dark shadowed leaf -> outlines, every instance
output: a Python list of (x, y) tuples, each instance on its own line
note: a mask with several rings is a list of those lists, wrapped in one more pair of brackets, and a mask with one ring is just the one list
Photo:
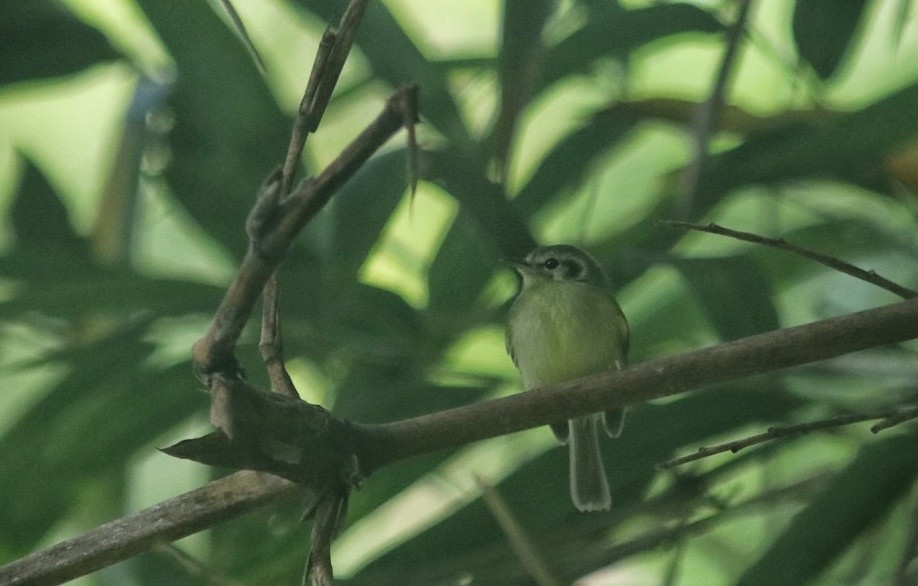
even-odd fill
[(612, 149), (622, 141), (634, 127), (634, 120), (614, 107), (589, 117), (587, 124), (565, 137), (544, 157), (536, 171), (514, 199), (513, 204), (524, 217), (530, 217), (548, 203), (555, 200), (566, 190), (577, 188), (588, 175), (594, 165)]
[(38, 169), (31, 162), (26, 161), (25, 168), (10, 215), (18, 246), (22, 248), (49, 250), (59, 253), (85, 257), (88, 251), (86, 241), (75, 233), (71, 224), (68, 212), (52, 186)]
[(840, 2), (833, 0), (802, 0), (795, 3), (793, 19), (793, 34), (800, 56), (809, 63), (821, 78), (826, 79), (835, 73), (852, 41), (867, 2), (863, 0), (844, 0)]
[[(326, 260), (332, 279), (343, 286), (355, 281), (359, 270), (405, 192), (406, 186), (404, 148), (371, 159), (346, 183), (323, 213), (328, 215), (324, 229), (330, 232)], [(333, 295), (337, 287), (333, 287), (325, 293)]]
[(543, 59), (542, 31), (546, 21), (554, 7), (554, 3), (546, 0), (510, 0), (504, 3), (501, 44), (498, 72), (500, 76), (501, 88), (500, 105), (493, 131), (494, 156), (502, 170), (508, 159), (518, 118), (531, 96), (540, 76)]
[(101, 61), (118, 59), (119, 55), (102, 34), (81, 22), (60, 3), (49, 0), (32, 0), (25, 2), (18, 0), (1, 0), (0, 11), (4, 16), (0, 21), (0, 85), (76, 73)]
[(760, 266), (746, 258), (738, 257), (675, 259), (672, 264), (680, 270), (696, 299), (700, 301), (708, 316), (723, 340), (732, 340), (778, 329), (779, 322), (772, 298), (772, 284)]

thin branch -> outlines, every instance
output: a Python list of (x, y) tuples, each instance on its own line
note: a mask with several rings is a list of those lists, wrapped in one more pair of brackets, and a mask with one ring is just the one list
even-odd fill
[(726, 236), (739, 240), (763, 245), (790, 252), (817, 262), (836, 270), (877, 286), (895, 294), (904, 299), (912, 299), (918, 296), (917, 292), (902, 286), (879, 275), (873, 270), (868, 271), (836, 258), (794, 245), (780, 238), (773, 238), (765, 237), (751, 233), (729, 229), (713, 223), (702, 225), (680, 221), (665, 220), (658, 222), (662, 225), (673, 228), (683, 228), (697, 231)]
[(274, 173), (266, 183), (252, 212), (247, 229), (254, 237), (251, 245), (223, 299), (205, 336), (196, 342), (192, 350), (193, 362), (199, 375), (206, 379), (213, 373), (224, 372), (234, 376), (239, 371), (234, 355), (235, 345), (267, 280), (283, 259), (296, 236), (310, 219), (327, 203), (334, 194), (404, 123), (406, 111), (417, 112), (417, 87), (406, 87), (391, 96), (381, 114), (318, 176), (302, 182), (283, 202), (279, 202), (281, 171)]
[(842, 415), (815, 421), (787, 426), (771, 427), (765, 432), (745, 438), (708, 447), (700, 447), (695, 453), (673, 459), (657, 465), (657, 469), (670, 469), (694, 461), (729, 451), (734, 454), (747, 447), (786, 437), (806, 434), (813, 431), (836, 428), (866, 421), (891, 418), (899, 414), (900, 410), (887, 410), (879, 412)]
[(222, 6), (234, 28), (234, 30), (253, 60), (257, 68), (262, 75), (266, 75), (266, 68), (262, 59), (257, 49), (252, 41), (242, 20), (235, 8), (229, 0), (219, 0)]
[(892, 415), (871, 427), (872, 433), (877, 433), (881, 431), (892, 427), (913, 419), (918, 418), (918, 406), (914, 406)]
[(326, 109), (352, 46), (358, 28), (368, 4), (370, 0), (351, 0), (348, 5), (340, 21), (339, 29), (335, 34), (334, 42), (329, 50), (322, 68), (322, 74), (317, 81), (312, 101), (306, 105), (306, 129), (311, 132), (317, 128)]
[(279, 288), (277, 272), (275, 270), (264, 287), (263, 296), (263, 310), (262, 327), (259, 350), (267, 369), (273, 392), (281, 393), (294, 398), (300, 397), (290, 377), (285, 365), (283, 353), (283, 339), (280, 325), (279, 306)]
[[(739, 378), (830, 358), (868, 348), (918, 338), (918, 299), (904, 302), (751, 337), (645, 363), (621, 370), (388, 424), (376, 425), (350, 424), (357, 435), (357, 456), (365, 473), (396, 461), (579, 416), (682, 393)], [(116, 521), (0, 568), (0, 584), (55, 584), (101, 568), (167, 541), (176, 540), (295, 492), (296, 484), (249, 472), (241, 472), (187, 494)], [(320, 443), (308, 447), (315, 453), (334, 448)], [(338, 447), (341, 438), (330, 440)]]
[(298, 109), (282, 170), (282, 192), (285, 196), (290, 192), (308, 135), (311, 131), (308, 127), (307, 118), (310, 114), (314, 103), (316, 91), (320, 82), (325, 75), (329, 55), (336, 40), (336, 34), (328, 28), (324, 31), (323, 36), (318, 45), (311, 72)]
[(480, 477), (476, 476), (476, 481), (482, 492), (482, 498), (504, 533), (513, 551), (537, 586), (560, 586), (561, 582), (554, 577), (532, 541), (517, 521), (506, 502), (497, 490), (492, 486), (484, 482)]
[(687, 213), (691, 210), (700, 175), (701, 168), (707, 155), (713, 129), (717, 126), (719, 114), (723, 104), (731, 71), (746, 24), (748, 13), (752, 0), (738, 0), (738, 11), (735, 21), (726, 32), (726, 45), (715, 82), (708, 98), (697, 110), (694, 121), (692, 135), (692, 161), (681, 173), (679, 191), (682, 207)]

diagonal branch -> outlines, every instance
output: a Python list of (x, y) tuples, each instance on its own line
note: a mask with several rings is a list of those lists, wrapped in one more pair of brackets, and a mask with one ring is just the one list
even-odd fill
[[(866, 421), (881, 419), (886, 421), (902, 416), (903, 412), (899, 409), (891, 409), (878, 412), (847, 414), (810, 422), (786, 426), (778, 426), (769, 428), (766, 432), (761, 433), (738, 440), (728, 442), (709, 447), (700, 447), (696, 452), (658, 464), (657, 469), (670, 469), (694, 461), (725, 452), (736, 453), (743, 449), (762, 443), (786, 437), (806, 434), (813, 431), (831, 429)], [(918, 409), (912, 407), (909, 411), (914, 412)], [(912, 417), (918, 416), (918, 413), (912, 413)]]
[[(579, 416), (678, 394), (735, 379), (826, 359), (869, 348), (918, 338), (918, 298), (895, 304), (776, 331), (637, 365), (626, 369), (410, 419), (381, 425), (352, 425), (362, 472), (368, 472), (396, 461)], [(180, 538), (294, 492), (295, 484), (245, 471), (134, 514), (0, 568), (0, 584), (54, 584), (115, 563), (161, 543)], [(310, 448), (316, 451), (335, 449), (339, 440), (334, 439), (335, 447), (318, 443)]]
[(836, 270), (872, 284), (891, 292), (905, 299), (910, 299), (918, 297), (918, 293), (881, 276), (872, 270), (868, 271), (836, 258), (792, 244), (780, 238), (770, 238), (751, 233), (729, 229), (713, 223), (703, 225), (680, 221), (663, 221), (658, 222), (663, 226), (675, 228), (683, 228), (691, 230), (726, 236), (739, 240), (763, 245), (793, 253), (817, 262)]

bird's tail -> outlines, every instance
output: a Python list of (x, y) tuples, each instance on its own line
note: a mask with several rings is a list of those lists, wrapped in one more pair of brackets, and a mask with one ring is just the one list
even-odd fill
[(598, 442), (597, 428), (601, 415), (597, 414), (569, 421), (570, 490), (573, 503), (579, 511), (592, 511), (609, 510), (611, 503), (611, 496)]

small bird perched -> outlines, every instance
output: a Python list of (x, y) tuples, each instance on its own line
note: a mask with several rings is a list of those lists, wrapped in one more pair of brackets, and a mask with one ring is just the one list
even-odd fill
[[(626, 320), (617, 302), (606, 290), (606, 279), (598, 264), (584, 251), (569, 245), (554, 245), (536, 248), (522, 261), (505, 261), (521, 275), (521, 289), (509, 311), (506, 332), (507, 350), (521, 374), (526, 390), (625, 367), (629, 332)], [(619, 437), (624, 420), (623, 408), (551, 425), (557, 439), (569, 446), (571, 499), (579, 511), (609, 510), (611, 497), (598, 443), (597, 428), (601, 419), (610, 437)]]

